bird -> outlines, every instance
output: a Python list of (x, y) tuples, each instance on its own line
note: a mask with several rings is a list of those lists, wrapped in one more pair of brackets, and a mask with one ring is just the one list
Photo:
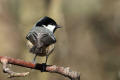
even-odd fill
[(56, 23), (55, 20), (54, 20), (51, 18), (46, 16), (42, 18), (32, 27), (32, 28), (28, 33), (26, 36), (27, 41), (27, 45), (31, 48), (30, 49), (29, 51), (34, 54), (35, 54), (34, 58), (33, 59), (33, 63), (35, 63), (36, 57), (39, 56), (43, 57), (46, 56), (46, 59), (45, 64), (47, 64), (48, 57), (53, 51), (55, 47), (54, 46), (56, 42), (56, 39), (54, 35), (55, 31), (59, 28), (61, 28), (61, 26)]

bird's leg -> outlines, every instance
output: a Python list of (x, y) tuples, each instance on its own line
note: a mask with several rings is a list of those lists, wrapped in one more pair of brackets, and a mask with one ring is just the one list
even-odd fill
[(46, 56), (46, 60), (45, 64), (47, 64), (48, 56), (47, 54)]
[(48, 56), (53, 52), (54, 48), (54, 44), (51, 45), (46, 48), (46, 62), (45, 62), (47, 65)]
[(50, 55), (46, 55), (46, 62), (44, 63), (42, 63), (42, 68), (41, 72), (45, 72), (46, 70), (46, 68), (48, 57)]
[(35, 54), (35, 55), (32, 62), (35, 64), (35, 59), (36, 61), (37, 54)]

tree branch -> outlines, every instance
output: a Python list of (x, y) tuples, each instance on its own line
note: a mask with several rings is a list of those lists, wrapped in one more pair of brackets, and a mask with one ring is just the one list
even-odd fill
[(69, 67), (63, 68), (65, 67), (59, 67), (55, 65), (47, 65), (43, 63), (44, 64), (40, 64), (38, 63), (34, 64), (30, 62), (26, 62), (22, 60), (12, 58), (8, 57), (0, 56), (0, 61), (3, 65), (3, 70), (4, 72), (9, 74), (11, 78), (12, 77), (18, 77), (25, 76), (29, 74), (29, 72), (19, 73), (12, 71), (7, 67), (7, 64), (11, 64), (20, 66), (29, 68), (39, 70), (42, 72), (46, 72), (57, 73), (69, 78), (69, 79), (74, 80), (80, 80), (80, 74), (77, 72), (75, 72), (69, 69)]

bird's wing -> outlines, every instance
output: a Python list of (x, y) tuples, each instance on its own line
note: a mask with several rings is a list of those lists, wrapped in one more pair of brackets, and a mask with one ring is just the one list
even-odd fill
[(29, 32), (26, 37), (26, 39), (30, 41), (31, 42), (33, 43), (31, 44), (35, 44), (37, 40), (37, 34), (34, 32)]
[(42, 41), (44, 45), (47, 46), (48, 46), (56, 42), (56, 40), (54, 36), (52, 35), (47, 34), (43, 34), (41, 40), (40, 38), (41, 43)]

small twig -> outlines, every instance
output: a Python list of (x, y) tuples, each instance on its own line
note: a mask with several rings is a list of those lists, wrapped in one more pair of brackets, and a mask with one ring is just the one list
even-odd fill
[(7, 64), (12, 64), (20, 66), (34, 69), (39, 70), (42, 72), (46, 72), (57, 73), (69, 78), (69, 79), (74, 80), (80, 80), (80, 74), (77, 72), (75, 72), (69, 69), (69, 67), (63, 68), (65, 67), (60, 67), (53, 65), (39, 64), (40, 63), (34, 64), (30, 62), (26, 62), (22, 60), (12, 58), (6, 57), (4, 57), (0, 56), (0, 60), (3, 65), (3, 68), (4, 72), (8, 73), (10, 76), (11, 77), (18, 77), (25, 76), (29, 74), (29, 72), (19, 73), (14, 72), (10, 70), (7, 66)]
[(9, 78), (14, 77), (23, 77), (28, 75), (30, 73), (28, 72), (18, 73), (11, 70), (7, 67), (8, 61), (6, 58), (1, 58), (1, 62), (3, 65), (3, 72), (8, 73), (10, 75), (8, 76)]
[(63, 68), (65, 67), (59, 67), (55, 65), (47, 67), (46, 66), (46, 71), (54, 73), (58, 73), (66, 77), (68, 77), (73, 80), (80, 80), (80, 74), (71, 70), (70, 69), (69, 67)]

